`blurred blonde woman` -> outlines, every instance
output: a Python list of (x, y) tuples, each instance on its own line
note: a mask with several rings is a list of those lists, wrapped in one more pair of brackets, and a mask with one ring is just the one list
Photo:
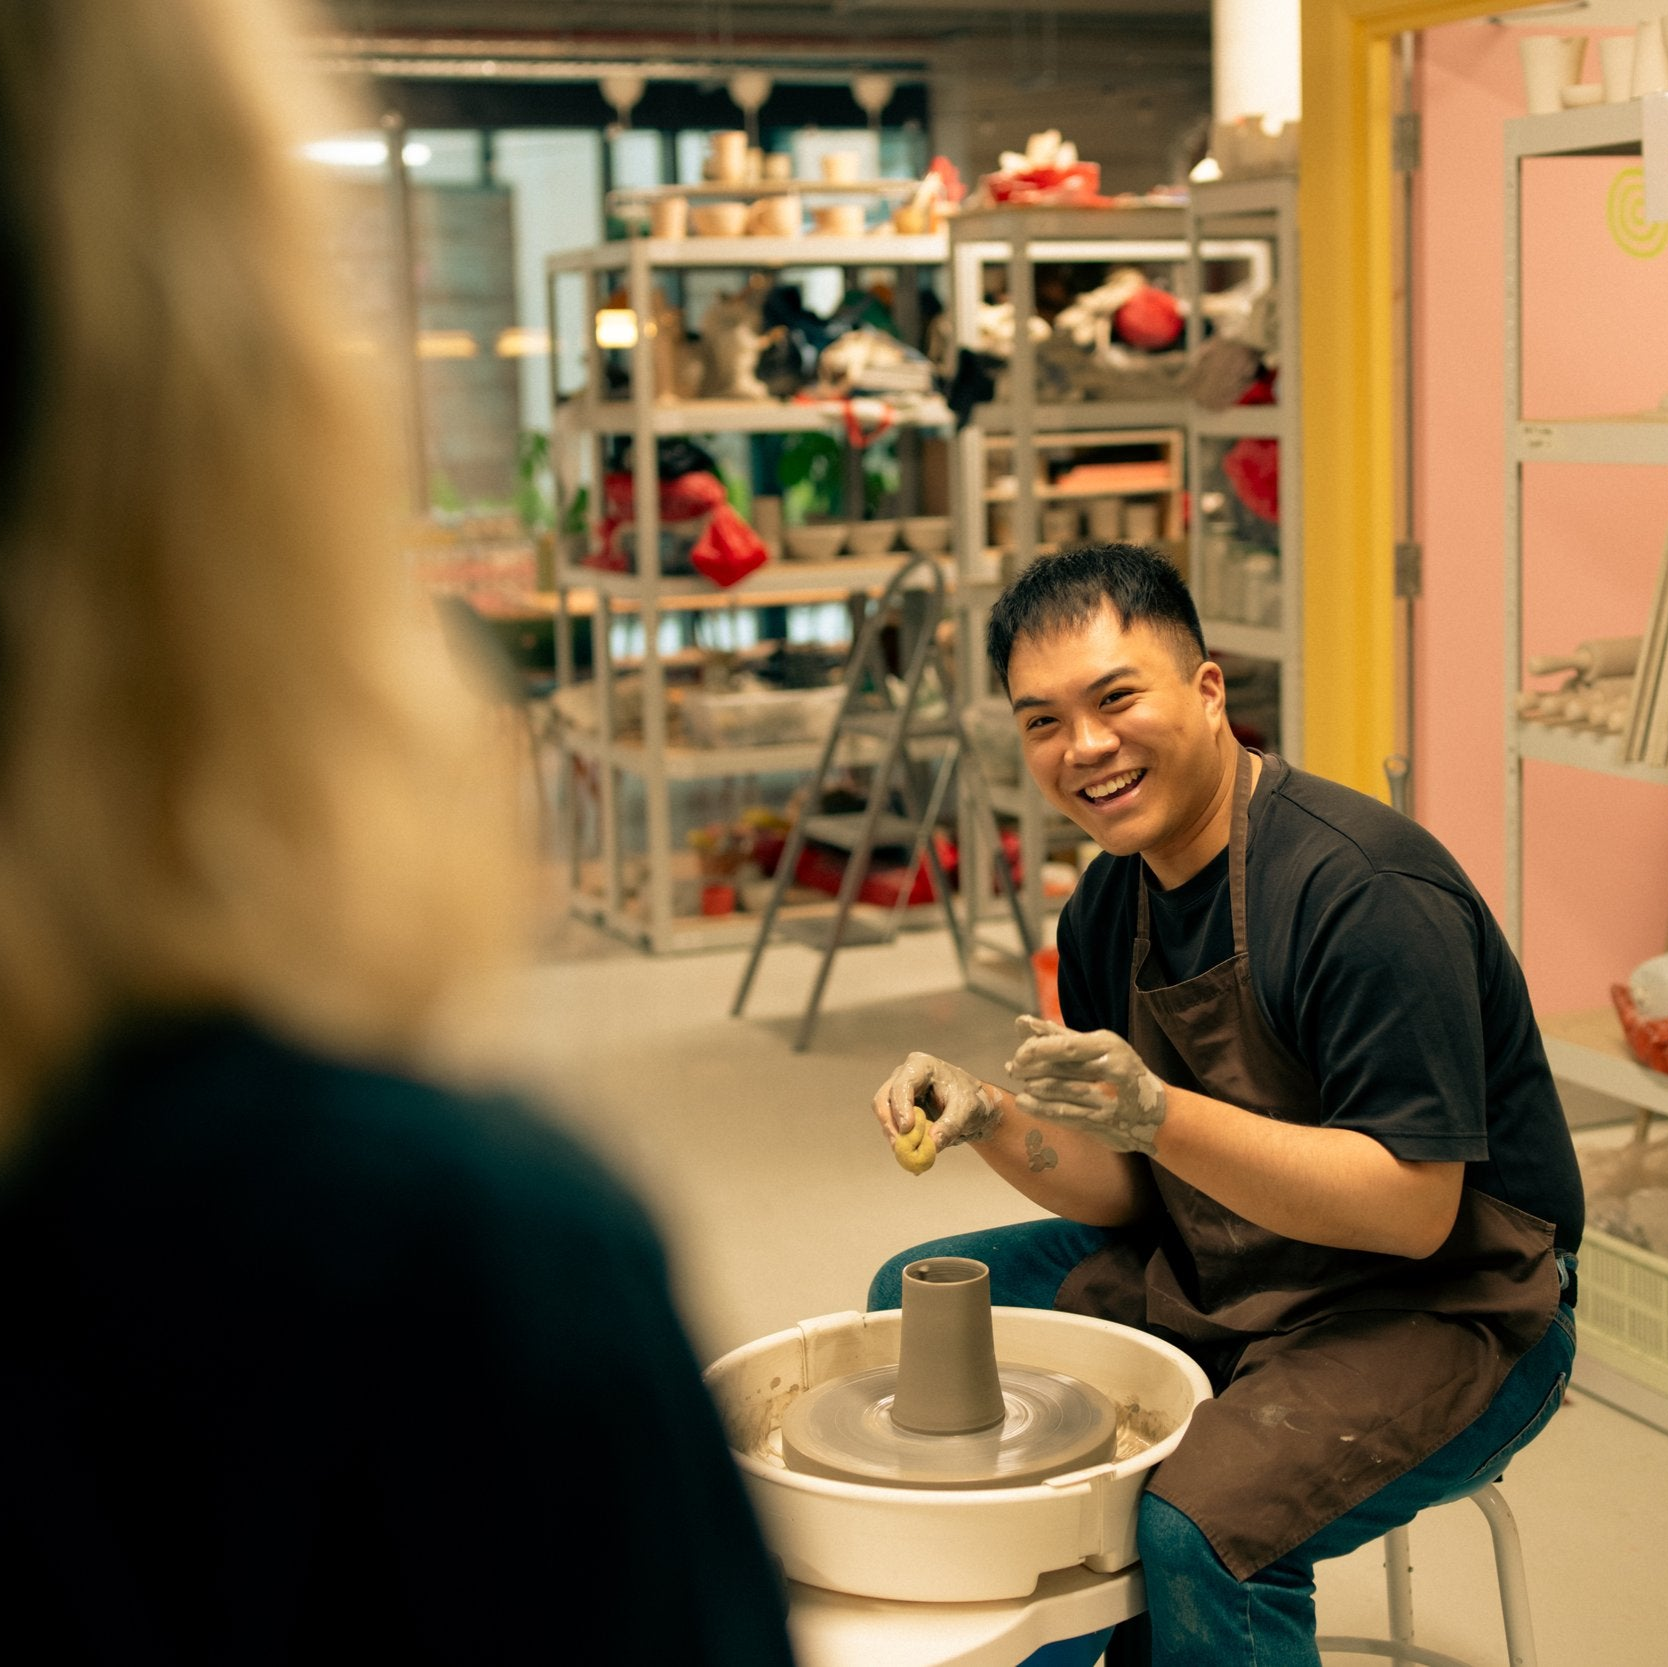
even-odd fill
[(659, 1241), (634, 1201), (544, 1117), (425, 1081), (416, 1067), (448, 1002), (507, 955), (514, 868), (477, 791), (457, 693), (399, 591), (385, 419), (350, 382), (313, 261), (320, 234), (295, 151), (326, 123), (286, 27), (264, 0), (5, 0), (0, 17), (0, 1299), (0, 1653), (13, 1660), (123, 1662), (662, 1660), (787, 1663), (779, 1592), (669, 1297)]

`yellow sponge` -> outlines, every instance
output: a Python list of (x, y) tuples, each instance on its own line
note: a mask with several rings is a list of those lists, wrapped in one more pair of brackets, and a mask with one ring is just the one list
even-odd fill
[(930, 1136), (930, 1124), (924, 1111), (917, 1105), (911, 1129), (894, 1140), (894, 1153), (900, 1165), (912, 1174), (920, 1174), (931, 1168), (936, 1158), (936, 1147)]

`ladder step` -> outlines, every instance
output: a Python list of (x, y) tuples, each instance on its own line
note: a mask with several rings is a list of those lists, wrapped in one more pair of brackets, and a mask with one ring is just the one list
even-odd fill
[(842, 733), (854, 733), (868, 735), (883, 739), (890, 739), (897, 731), (904, 715), (901, 709), (886, 711), (853, 711), (845, 715), (839, 725)]
[[(891, 942), (896, 934), (896, 925), (889, 910), (877, 916), (861, 913), (855, 907), (847, 914), (837, 947), (874, 946)], [(773, 935), (822, 951), (827, 949), (834, 924), (831, 912), (824, 916), (798, 915), (792, 918), (778, 918)]]
[[(855, 850), (859, 843), (866, 812), (820, 813), (805, 819), (805, 832), (808, 839), (846, 851)], [(899, 847), (913, 849), (919, 825), (907, 817), (883, 814), (876, 819), (872, 849)]]
[[(902, 709), (893, 712), (861, 711), (849, 713), (840, 723), (841, 732), (867, 735), (883, 740), (890, 740), (898, 731)], [(944, 741), (954, 737), (954, 727), (949, 718), (924, 720), (917, 716), (910, 721), (906, 741), (911, 744), (928, 741)]]

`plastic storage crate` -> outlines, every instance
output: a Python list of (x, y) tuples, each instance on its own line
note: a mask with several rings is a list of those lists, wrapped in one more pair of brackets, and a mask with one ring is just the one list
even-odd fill
[(769, 690), (719, 694), (693, 690), (684, 696), (681, 707), (684, 729), (690, 741), (699, 746), (726, 747), (826, 741), (844, 696), (843, 685), (796, 690)]
[(1668, 1395), (1668, 1259), (1590, 1227), (1583, 1236), (1579, 1264), (1578, 1337), (1580, 1351), (1660, 1394)]

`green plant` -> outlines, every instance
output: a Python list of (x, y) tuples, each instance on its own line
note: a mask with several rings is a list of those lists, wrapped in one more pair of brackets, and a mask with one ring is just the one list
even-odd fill
[(572, 535), (584, 535), (588, 528), (589, 488), (581, 484), (569, 501), (562, 518), (562, 532)]
[(878, 516), (889, 498), (895, 499), (902, 489), (901, 466), (894, 446), (884, 443), (869, 448), (863, 456), (864, 513), (870, 517)]
[(834, 514), (838, 501), (841, 482), (842, 447), (831, 437), (817, 432), (793, 436), (783, 447), (778, 465), (778, 479), (781, 487), (784, 519), (790, 524), (800, 524), (817, 516)]
[(515, 513), (529, 532), (553, 530), (556, 520), (548, 434), (530, 429), (519, 434), (517, 448), (517, 486), (514, 498)]

